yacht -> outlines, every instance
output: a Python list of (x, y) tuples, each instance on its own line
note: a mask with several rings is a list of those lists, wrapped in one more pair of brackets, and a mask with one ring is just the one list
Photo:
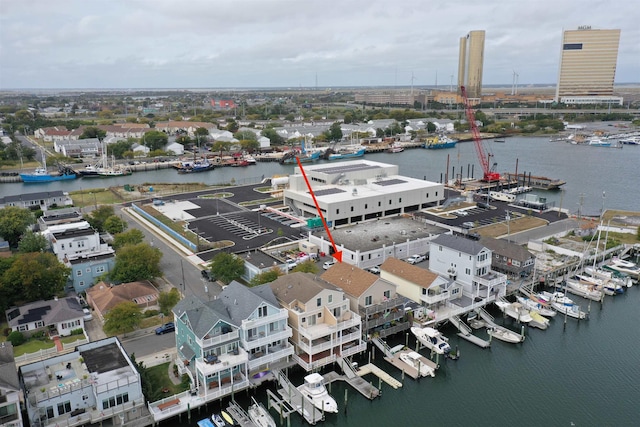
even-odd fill
[(617, 258), (613, 258), (610, 264), (603, 266), (604, 268), (627, 274), (636, 280), (640, 280), (640, 269), (634, 263)]
[(422, 356), (418, 353), (414, 351), (407, 352), (400, 353), (400, 360), (412, 367), (416, 369), (421, 377), (432, 376), (430, 377), (435, 377), (434, 369), (429, 366), (421, 361)]
[(587, 141), (587, 145), (594, 146), (604, 146), (606, 147), (611, 146), (611, 142), (605, 139), (598, 137), (595, 136), (590, 138)]
[(566, 280), (566, 286), (565, 288), (567, 291), (579, 296), (596, 301), (600, 301), (603, 296), (603, 292), (597, 289), (596, 283), (586, 283), (580, 280), (580, 277), (574, 276)]
[(296, 388), (304, 395), (304, 396), (311, 400), (314, 406), (321, 411), (326, 412), (337, 413), (338, 409), (336, 401), (328, 392), (325, 387), (323, 377), (317, 373), (313, 373), (304, 377), (304, 383)]
[(505, 314), (520, 322), (525, 323), (529, 323), (532, 319), (530, 315), (528, 310), (519, 303), (512, 303), (505, 301), (494, 301), (495, 305)]
[(617, 285), (621, 288), (628, 287), (626, 288), (632, 287), (633, 283), (631, 279), (627, 274), (610, 270), (606, 270), (597, 268), (587, 267), (585, 270), (585, 275), (590, 277), (604, 280), (605, 284), (608, 283), (616, 285), (615, 292), (618, 293), (623, 293), (625, 289), (618, 289)]
[(260, 403), (259, 403), (252, 397), (253, 404), (248, 408), (248, 415), (252, 422), (258, 427), (278, 427), (275, 421), (266, 408)]
[(550, 303), (554, 310), (560, 313), (576, 319), (586, 319), (587, 315), (585, 312), (581, 311), (579, 306), (574, 303), (570, 298), (566, 297), (564, 293), (560, 292), (549, 293), (549, 292), (544, 291), (538, 294), (538, 298), (539, 298)]
[(493, 338), (495, 338), (505, 342), (512, 343), (519, 343), (524, 341), (524, 336), (508, 329), (497, 325), (487, 329), (487, 333)]
[(523, 297), (517, 295), (516, 300), (531, 312), (536, 312), (541, 315), (547, 317), (551, 317), (555, 316), (557, 312), (552, 309), (548, 306), (539, 301), (536, 301), (530, 298)]
[(436, 329), (429, 327), (419, 328), (421, 327), (411, 327), (411, 331), (422, 345), (431, 350), (439, 354), (445, 354), (450, 352), (451, 348), (448, 342), (448, 338), (443, 335)]

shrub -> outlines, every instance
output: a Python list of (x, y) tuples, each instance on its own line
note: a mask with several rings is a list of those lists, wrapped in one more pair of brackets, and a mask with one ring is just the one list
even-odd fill
[(146, 318), (152, 317), (157, 315), (160, 313), (159, 310), (151, 309), (152, 310), (147, 310), (143, 312), (143, 317)]
[(42, 340), (47, 337), (45, 331), (37, 331), (39, 332), (34, 332), (31, 336), (32, 339)]
[(82, 335), (84, 332), (85, 331), (81, 328), (79, 328), (71, 331), (71, 335)]
[(17, 331), (13, 331), (8, 335), (7, 340), (11, 342), (14, 347), (23, 344), (26, 340), (24, 336), (21, 332)]

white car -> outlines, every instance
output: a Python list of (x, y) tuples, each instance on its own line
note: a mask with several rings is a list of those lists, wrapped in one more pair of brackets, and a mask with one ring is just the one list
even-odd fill
[(416, 254), (407, 259), (407, 262), (410, 264), (416, 264), (421, 262), (425, 260), (427, 258), (423, 255)]
[(83, 308), (83, 318), (85, 321), (89, 321), (93, 319), (92, 314), (90, 310), (86, 308)]
[(327, 270), (331, 267), (336, 263), (335, 259), (330, 259), (332, 260), (325, 261), (323, 264), (323, 269)]
[(379, 266), (374, 266), (370, 268), (369, 267), (369, 272), (373, 274), (380, 274), (380, 270)]

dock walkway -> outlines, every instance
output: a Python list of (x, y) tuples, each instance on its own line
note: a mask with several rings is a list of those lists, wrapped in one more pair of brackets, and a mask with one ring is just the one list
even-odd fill
[(365, 397), (372, 400), (380, 396), (380, 390), (362, 378), (358, 376), (350, 377), (346, 375), (341, 375), (335, 372), (336, 371), (331, 371), (323, 376), (325, 384), (329, 384), (335, 381), (344, 381)]
[(482, 348), (487, 348), (490, 346), (490, 342), (482, 339), (472, 334), (471, 328), (467, 325), (457, 316), (453, 316), (448, 320), (460, 331), (457, 335), (466, 340), (472, 343), (477, 345)]
[(375, 375), (379, 377), (383, 381), (395, 389), (402, 387), (402, 383), (394, 378), (383, 370), (372, 363), (367, 363), (369, 364), (363, 366), (358, 369), (357, 374), (361, 377), (370, 373)]
[(289, 380), (281, 370), (276, 373), (276, 378), (281, 388), (277, 389), (282, 399), (277, 399), (275, 395), (270, 395), (270, 406), (274, 406), (277, 408), (281, 408), (279, 412), (284, 409), (289, 413), (294, 410), (300, 414), (309, 424), (314, 425), (319, 421), (324, 421), (324, 414), (314, 406), (312, 401), (301, 393)]
[(256, 424), (251, 420), (246, 412), (238, 405), (234, 402), (230, 402), (227, 410), (229, 414), (233, 417), (237, 424), (242, 427), (256, 427)]

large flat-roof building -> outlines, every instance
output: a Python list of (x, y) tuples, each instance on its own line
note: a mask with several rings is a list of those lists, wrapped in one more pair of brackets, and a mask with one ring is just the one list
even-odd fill
[[(480, 99), (482, 92), (482, 82), (484, 54), (485, 30), (470, 31), (466, 36), (460, 38), (458, 74), (458, 87), (465, 85), (468, 98)], [(460, 88), (457, 92), (460, 93)]]
[(602, 104), (611, 103), (622, 104), (622, 98), (613, 96), (613, 89), (617, 60), (620, 35), (620, 30), (592, 29), (588, 26), (583, 26), (575, 30), (564, 30), (562, 39), (558, 81), (556, 89), (555, 101), (570, 104)]
[[(312, 188), (319, 206), (326, 221), (332, 226), (339, 226), (384, 217), (414, 212), (444, 200), (444, 184), (397, 175), (399, 166), (366, 160), (357, 160), (328, 164), (309, 165), (304, 168), (308, 181)], [(296, 167), (294, 174), (289, 176), (289, 188), (284, 191), (284, 203), (292, 208), (296, 213), (309, 218), (317, 217), (318, 213), (300, 168)]]

